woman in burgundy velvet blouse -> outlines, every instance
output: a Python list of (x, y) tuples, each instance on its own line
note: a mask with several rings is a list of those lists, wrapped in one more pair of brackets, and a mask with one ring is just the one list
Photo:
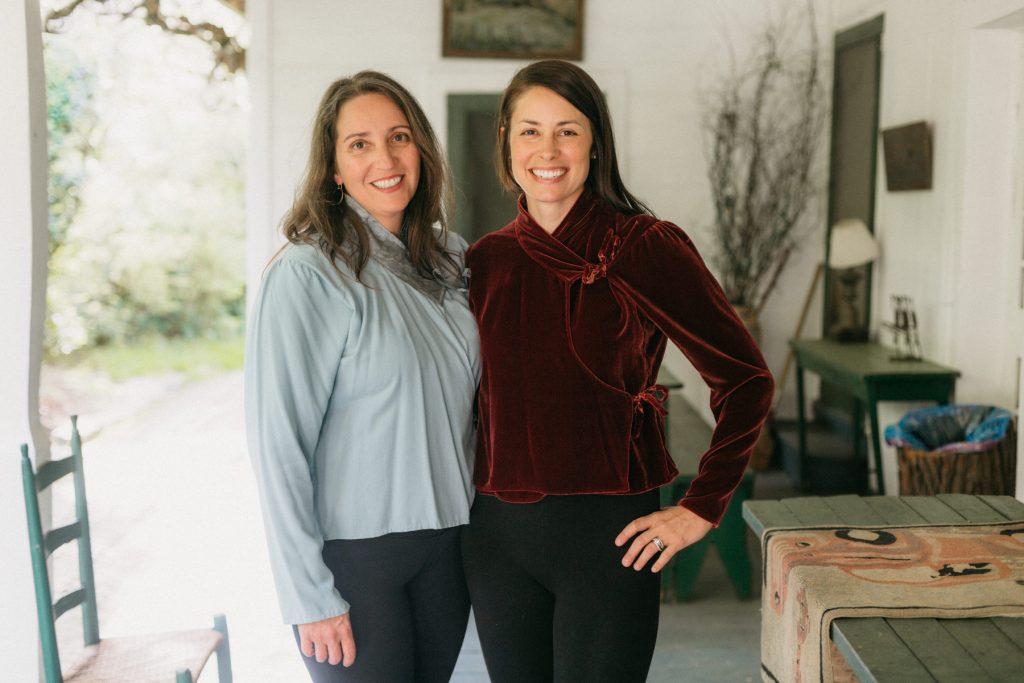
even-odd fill
[[(759, 351), (686, 234), (675, 225), (655, 218), (625, 187), (619, 175), (609, 114), (600, 89), (582, 69), (565, 61), (547, 60), (522, 68), (505, 90), (499, 110), (499, 176), (507, 188), (521, 192), (518, 214), (510, 224), (478, 241), (467, 254), (471, 272), (470, 301), (480, 329), (482, 357), (475, 481), (478, 493), (463, 541), (464, 562), (485, 658), (493, 681), (582, 680), (632, 681), (646, 678), (657, 635), (660, 570), (672, 556), (717, 525), (741, 477), (769, 407), (774, 383)], [(716, 423), (711, 444), (687, 493), (677, 506), (660, 510), (657, 489), (678, 475), (663, 441), (665, 388), (654, 384), (668, 339), (678, 346), (709, 385)]]

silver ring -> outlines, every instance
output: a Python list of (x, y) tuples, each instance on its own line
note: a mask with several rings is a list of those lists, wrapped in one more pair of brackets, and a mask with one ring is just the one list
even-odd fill
[(660, 552), (665, 551), (666, 547), (663, 541), (658, 537), (654, 537), (651, 542), (655, 545)]

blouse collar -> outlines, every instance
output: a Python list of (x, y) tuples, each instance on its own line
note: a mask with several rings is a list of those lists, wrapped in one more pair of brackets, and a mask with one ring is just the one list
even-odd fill
[(345, 199), (346, 205), (354, 211), (370, 234), (371, 240), (370, 257), (391, 273), (439, 304), (443, 303), (445, 297), (446, 283), (439, 277), (430, 278), (424, 277), (412, 263), (404, 239), (408, 232), (407, 224), (403, 223), (399, 236), (388, 230), (351, 196), (346, 194)]
[(591, 190), (584, 188), (582, 192), (568, 212), (553, 232), (549, 233), (542, 228), (528, 212), (525, 194), (521, 194), (517, 202), (518, 210), (517, 222), (523, 229), (535, 232), (539, 231), (559, 241), (566, 242), (580, 230), (586, 224), (589, 217), (599, 203), (599, 198)]
[(531, 259), (565, 282), (582, 281), (588, 285), (599, 277), (606, 276), (608, 267), (614, 258), (618, 243), (613, 220), (606, 226), (607, 232), (596, 262), (591, 263), (578, 254), (569, 244), (573, 238), (589, 227), (599, 229), (603, 226), (592, 226), (598, 209), (603, 203), (595, 194), (585, 189), (556, 229), (551, 234), (544, 230), (526, 210), (525, 196), (521, 196), (518, 203), (519, 212), (515, 222), (515, 233), (521, 247)]
[[(368, 211), (350, 195), (346, 193), (344, 197), (347, 206), (355, 212), (362, 222), (373, 235), (376, 240), (405, 250), (405, 246), (404, 241), (399, 237), (386, 228)], [(399, 233), (404, 236), (407, 232), (404, 221)]]

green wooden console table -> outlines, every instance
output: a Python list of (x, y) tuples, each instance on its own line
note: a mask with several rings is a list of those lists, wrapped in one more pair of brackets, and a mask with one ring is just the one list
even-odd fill
[[(857, 407), (854, 416), (855, 433), (859, 434), (865, 409), (868, 415), (878, 491), (885, 493), (878, 408), (878, 401), (934, 401), (943, 406), (954, 400), (955, 384), (960, 371), (925, 360), (913, 361), (892, 360), (893, 350), (876, 343), (843, 343), (822, 339), (790, 341), (796, 360), (799, 454), (801, 472), (805, 468), (807, 460), (807, 427), (805, 404), (804, 371), (811, 371), (838, 390), (855, 398)], [(859, 438), (855, 438), (855, 454), (862, 456)]]

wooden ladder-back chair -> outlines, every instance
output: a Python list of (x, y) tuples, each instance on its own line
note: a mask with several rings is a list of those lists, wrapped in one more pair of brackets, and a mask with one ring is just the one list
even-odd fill
[[(123, 680), (128, 681), (168, 681), (174, 671), (176, 683), (192, 683), (199, 675), (211, 654), (216, 652), (219, 682), (232, 682), (229, 642), (225, 616), (215, 615), (213, 628), (100, 639), (80, 436), (77, 427), (77, 416), (72, 416), (71, 456), (58, 460), (52, 460), (34, 470), (26, 443), (21, 446), (23, 480), (36, 599), (39, 632), (46, 683)], [(73, 474), (76, 515), (75, 522), (43, 533), (37, 495), (67, 474)], [(56, 548), (77, 539), (80, 587), (53, 602), (47, 560)], [(60, 662), (55, 627), (56, 618), (81, 605), (85, 648), (81, 657), (63, 673)]]

